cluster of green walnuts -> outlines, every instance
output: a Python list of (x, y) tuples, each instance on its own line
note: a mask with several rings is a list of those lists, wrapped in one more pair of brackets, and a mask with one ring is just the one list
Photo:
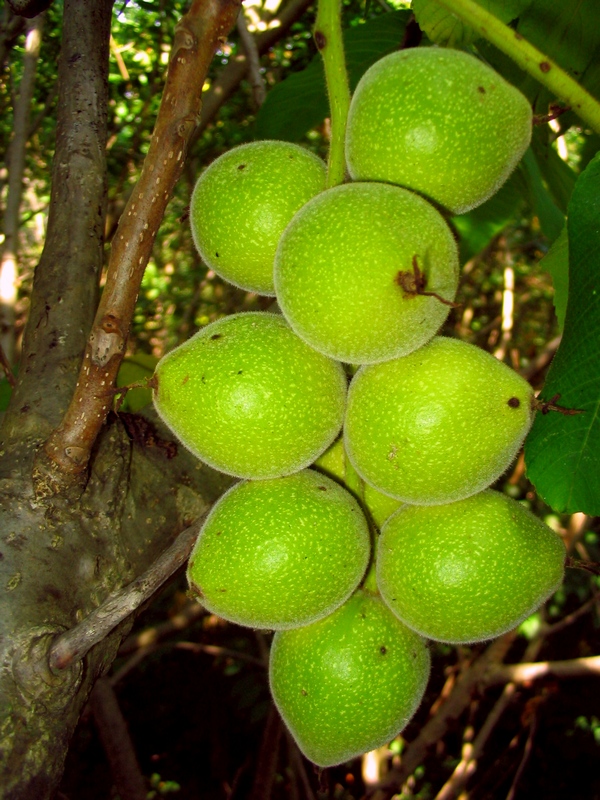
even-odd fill
[(159, 413), (189, 450), (210, 466), (241, 479), (211, 509), (190, 558), (187, 575), (194, 594), (207, 609), (238, 624), (275, 631), (270, 658), (270, 685), (275, 703), (303, 753), (321, 767), (337, 764), (388, 742), (406, 725), (422, 699), (429, 673), (428, 639), (463, 644), (494, 637), (516, 626), (550, 595), (564, 575), (564, 547), (558, 536), (516, 501), (488, 488), (512, 463), (533, 420), (533, 394), (526, 380), (479, 348), (437, 334), (455, 300), (458, 280), (458, 247), (443, 214), (463, 212), (484, 202), (507, 178), (531, 140), (531, 111), (525, 98), (482, 62), (460, 51), (423, 48), (388, 55), (367, 71), (356, 89), (349, 112), (346, 151), (350, 182), (325, 190), (325, 165), (306, 150), (286, 142), (256, 142), (233, 149), (211, 164), (195, 185), (190, 212), (195, 244), (207, 265), (235, 285), (275, 298), (282, 313), (239, 313), (210, 324), (160, 361), (155, 372), (154, 402)]

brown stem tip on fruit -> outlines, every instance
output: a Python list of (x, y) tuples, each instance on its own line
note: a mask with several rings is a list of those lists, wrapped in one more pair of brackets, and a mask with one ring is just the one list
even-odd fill
[(452, 302), (431, 291), (425, 291), (427, 281), (427, 277), (418, 265), (418, 255), (412, 256), (412, 270), (399, 270), (395, 278), (395, 282), (402, 290), (405, 296), (427, 296), (436, 298), (442, 303), (452, 308), (457, 308), (461, 304)]
[(549, 107), (549, 113), (545, 115), (533, 115), (532, 121), (533, 125), (540, 125), (545, 124), (556, 119), (565, 113), (571, 110), (571, 106), (561, 106), (557, 104), (551, 104)]
[(534, 398), (533, 403), (534, 408), (539, 411), (544, 415), (548, 414), (551, 411), (559, 412), (564, 415), (575, 415), (585, 413), (585, 410), (568, 408), (558, 405), (557, 402), (561, 397), (561, 393), (557, 393), (548, 401), (544, 401), (539, 398)]

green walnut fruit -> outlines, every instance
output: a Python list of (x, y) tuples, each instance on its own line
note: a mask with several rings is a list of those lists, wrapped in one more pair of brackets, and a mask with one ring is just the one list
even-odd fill
[(404, 506), (387, 521), (380, 535), (377, 554), (377, 583), (383, 600), (405, 624), (426, 637), (449, 643), (469, 643), (495, 637), (515, 627), (541, 605), (562, 582), (566, 550), (560, 537), (519, 503), (495, 491), (486, 491), (455, 503), (430, 507)]
[(402, 624), (377, 596), (358, 590), (346, 603), (329, 616), (306, 627), (276, 633), (271, 650), (269, 674), (272, 694), (277, 708), (304, 755), (320, 767), (327, 767), (344, 762), (390, 741), (405, 727), (421, 701), (429, 675), (430, 657), (424, 640)]
[(280, 240), (275, 261), (275, 284), (278, 301), (284, 315), (297, 334), (319, 352), (341, 361), (352, 363), (375, 363), (407, 354), (422, 345), (435, 334), (446, 318), (456, 293), (458, 268), (457, 248), (452, 233), (442, 217), (430, 204), (417, 195), (401, 188), (377, 183), (357, 183), (335, 187), (315, 197), (294, 216)]
[(401, 506), (401, 502), (379, 491), (362, 480), (347, 457), (344, 447), (343, 440), (340, 436), (316, 461), (313, 467), (345, 485), (360, 501), (377, 527), (380, 528), (387, 518)]
[(476, 346), (449, 338), (435, 337), (431, 342), (408, 356), (381, 364), (361, 367), (352, 380), (348, 395), (344, 432), (346, 452), (358, 473), (378, 490), (407, 503), (422, 505), (446, 503), (461, 499), (486, 488), (506, 470), (516, 455), (531, 425), (533, 394), (530, 385), (513, 370)]
[(258, 479), (278, 477), (296, 472), (310, 465), (329, 445), (339, 432), (344, 414), (347, 380), (341, 365), (314, 351), (296, 336), (281, 316), (269, 313), (249, 312), (229, 316), (209, 325), (161, 359), (155, 370), (153, 398), (157, 412), (188, 449), (204, 462), (221, 471), (242, 478)]
[(336, 482), (315, 471), (305, 470), (287, 477), (263, 481), (242, 482), (233, 486), (214, 506), (201, 531), (188, 565), (188, 579), (200, 602), (212, 612), (230, 621), (255, 628), (284, 629), (305, 625), (329, 614), (344, 602), (357, 587), (365, 572), (370, 554), (370, 536), (367, 522), (356, 500)]
[(425, 47), (394, 52), (376, 62), (362, 77), (353, 96), (348, 118), (346, 149), (348, 168), (353, 179), (384, 181), (414, 189), (457, 215), (481, 204), (497, 191), (511, 173), (529, 145), (532, 126), (532, 112), (527, 99), (497, 73), (473, 56), (458, 50)]
[(265, 295), (274, 295), (273, 262), (278, 240), (293, 215), (310, 199), (325, 188), (326, 168), (322, 160), (297, 145), (281, 141), (258, 141), (233, 148), (213, 162), (198, 179), (191, 199), (190, 220), (194, 242), (204, 262), (219, 275), (236, 286)]

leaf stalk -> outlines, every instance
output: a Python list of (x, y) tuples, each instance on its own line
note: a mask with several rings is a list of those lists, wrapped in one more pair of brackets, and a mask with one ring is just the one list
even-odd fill
[(529, 42), (519, 33), (503, 23), (496, 17), (473, 0), (437, 0), (438, 4), (476, 30), (486, 39), (513, 60), (519, 67), (532, 76), (564, 102), (588, 125), (596, 132), (600, 134), (600, 103), (583, 87), (555, 62)]

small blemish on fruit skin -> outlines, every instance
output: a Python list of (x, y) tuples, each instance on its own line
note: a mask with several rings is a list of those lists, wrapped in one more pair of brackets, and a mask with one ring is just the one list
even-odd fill
[(181, 383), (184, 385), (189, 381), (189, 375), (186, 375), (183, 379)]
[(478, 86), (477, 89), (479, 93), (484, 94), (487, 92), (483, 86)]
[(515, 397), (511, 397), (507, 402), (508, 406), (512, 408), (516, 408), (520, 407), (520, 402), (519, 398)]
[(240, 171), (244, 170), (246, 168), (246, 164), (241, 164), (239, 165), (238, 165), (237, 169)]
[(301, 692), (302, 696), (307, 696), (308, 694), (308, 692), (304, 689), (302, 689)]
[(387, 653), (387, 647), (383, 645), (379, 648), (381, 654), (384, 655)]
[(211, 341), (217, 340), (221, 338), (222, 338), (222, 334), (216, 333), (217, 334), (213, 334), (210, 338)]

